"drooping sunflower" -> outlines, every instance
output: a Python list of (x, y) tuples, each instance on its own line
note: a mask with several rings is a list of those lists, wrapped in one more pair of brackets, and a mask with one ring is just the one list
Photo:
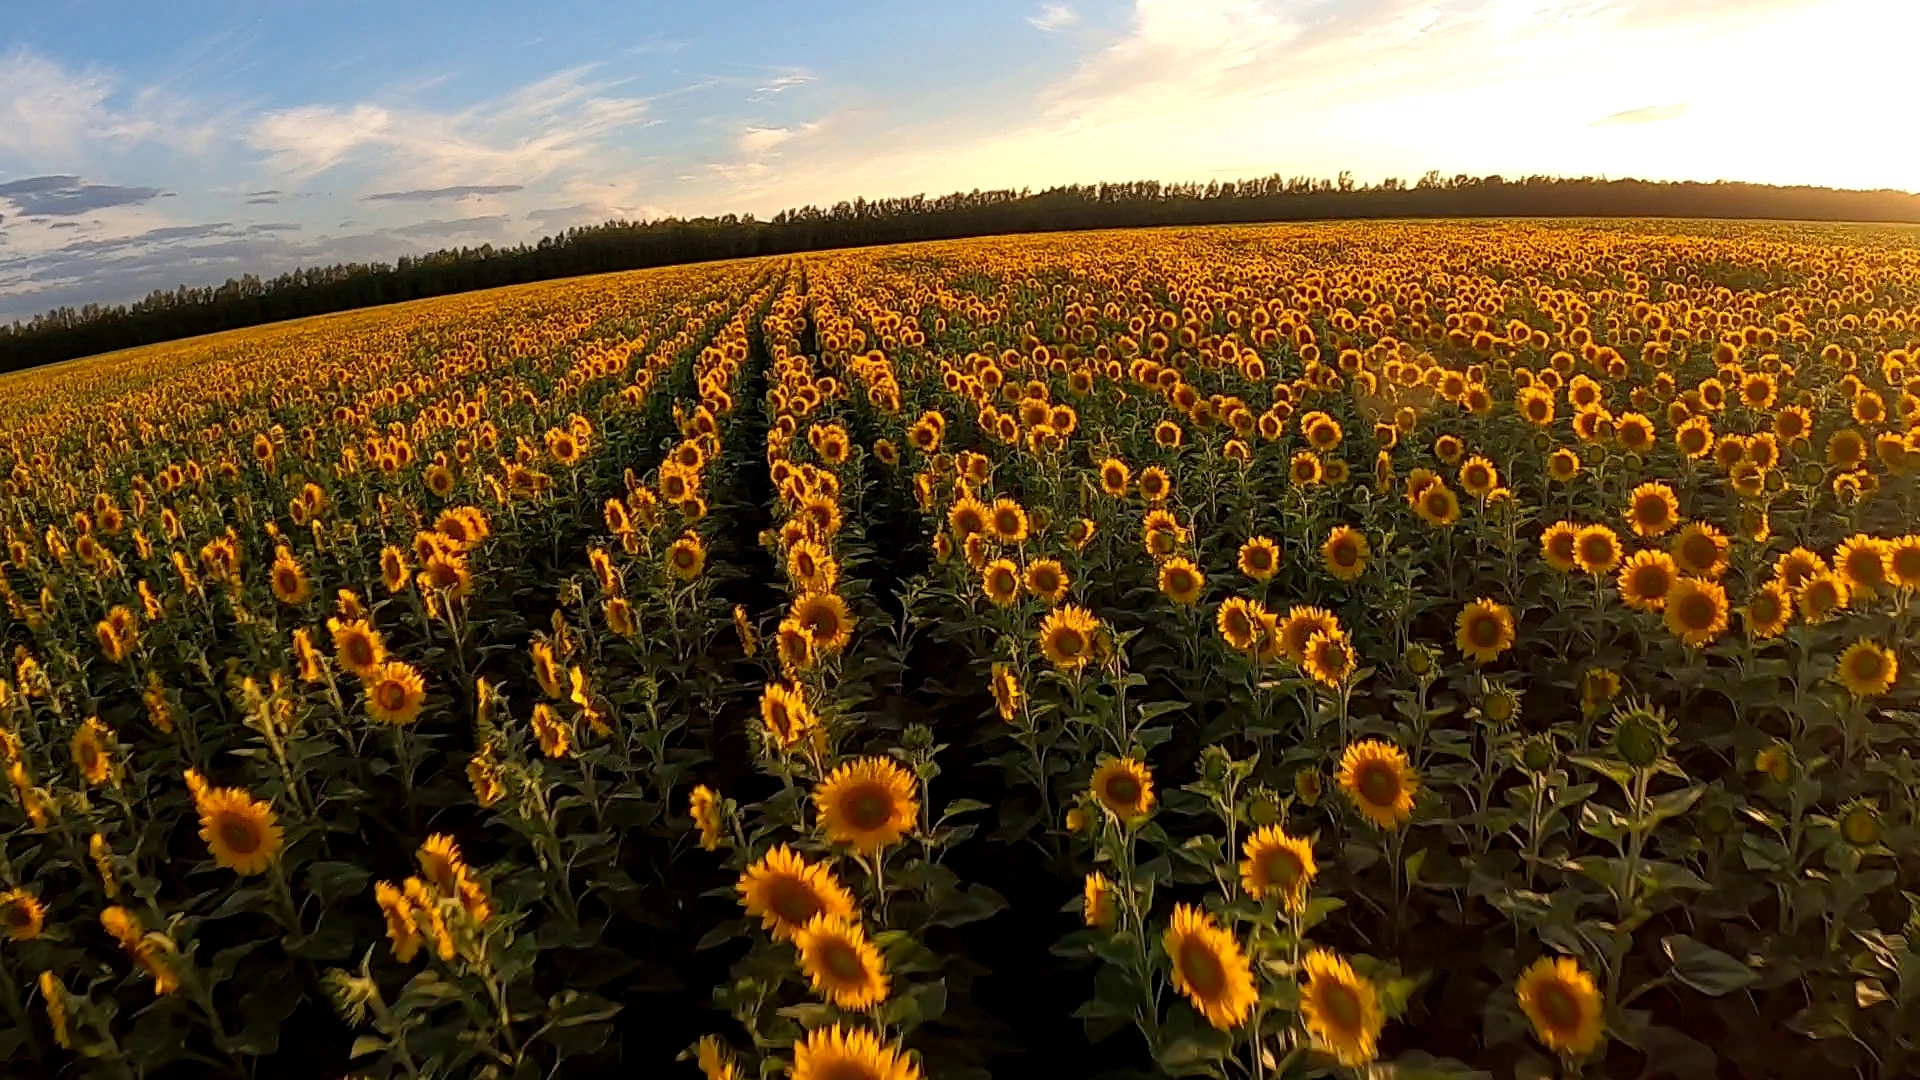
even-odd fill
[(1712, 641), (1727, 629), (1729, 606), (1724, 588), (1716, 582), (1683, 576), (1674, 583), (1666, 598), (1665, 620), (1668, 630), (1690, 647), (1700, 647)]
[(552, 705), (546, 702), (540, 702), (535, 705), (530, 722), (530, 727), (544, 756), (550, 759), (559, 760), (566, 758), (570, 752), (573, 740), (573, 733), (571, 728)]
[(1156, 799), (1151, 774), (1143, 762), (1128, 758), (1108, 758), (1095, 769), (1089, 788), (1102, 806), (1123, 820), (1130, 821), (1147, 814)]
[(1883, 695), (1890, 690), (1898, 675), (1898, 661), (1895, 653), (1873, 641), (1864, 639), (1856, 641), (1841, 652), (1836, 664), (1836, 677), (1854, 697), (1871, 697)]
[(1392, 744), (1376, 739), (1367, 739), (1349, 745), (1343, 753), (1336, 780), (1359, 812), (1379, 828), (1394, 831), (1410, 820), (1419, 781), (1404, 752)]
[(1100, 623), (1088, 610), (1068, 603), (1052, 610), (1042, 622), (1038, 632), (1038, 639), (1042, 653), (1060, 671), (1076, 671), (1086, 666), (1092, 659)]
[(818, 915), (851, 916), (855, 910), (854, 898), (834, 877), (826, 865), (810, 863), (783, 844), (774, 848), (744, 871), (735, 886), (748, 915), (761, 918), (764, 926), (776, 940), (788, 940)]
[(848, 916), (816, 915), (793, 936), (802, 971), (809, 979), (816, 993), (838, 1008), (854, 1011), (870, 1008), (887, 998), (890, 982), (879, 950), (867, 940), (860, 923)]
[(1679, 521), (1679, 502), (1671, 488), (1662, 482), (1647, 482), (1636, 487), (1629, 496), (1627, 519), (1634, 532), (1642, 536), (1660, 536), (1676, 527)]
[(831, 841), (869, 854), (894, 843), (912, 830), (919, 812), (914, 775), (889, 758), (869, 757), (842, 764), (814, 788), (813, 799), (822, 825)]
[(451, 834), (434, 833), (415, 851), (416, 861), (425, 880), (443, 893), (450, 894), (454, 891), (461, 870), (465, 864), (457, 842)]
[(404, 661), (390, 660), (378, 666), (364, 684), (367, 712), (378, 722), (400, 727), (418, 719), (425, 699), (425, 683), (421, 674)]
[(1199, 601), (1205, 582), (1205, 575), (1194, 563), (1182, 556), (1165, 560), (1161, 565), (1158, 577), (1158, 586), (1161, 592), (1177, 604), (1191, 607)]
[(1620, 542), (1612, 529), (1604, 525), (1596, 524), (1582, 527), (1576, 535), (1574, 549), (1576, 566), (1584, 573), (1603, 575), (1613, 571), (1619, 564), (1622, 557)]
[(1351, 582), (1358, 579), (1365, 571), (1371, 552), (1366, 536), (1358, 530), (1342, 525), (1333, 529), (1320, 549), (1324, 567), (1336, 578), (1344, 582)]
[(336, 659), (341, 668), (361, 678), (371, 677), (386, 658), (384, 642), (378, 631), (362, 619), (346, 620), (330, 618), (327, 625), (334, 643)]
[(1846, 609), (1850, 603), (1850, 592), (1843, 578), (1836, 572), (1823, 569), (1808, 576), (1799, 588), (1796, 600), (1802, 616), (1809, 623), (1817, 624), (1823, 622), (1837, 611)]
[(1173, 985), (1217, 1030), (1230, 1030), (1246, 1020), (1258, 998), (1247, 959), (1232, 934), (1218, 927), (1204, 910), (1184, 903), (1176, 905), (1162, 944), (1171, 964)]
[(1308, 641), (1302, 666), (1306, 673), (1317, 682), (1330, 688), (1338, 688), (1355, 670), (1356, 658), (1347, 634), (1339, 628), (1318, 630)]
[(268, 802), (254, 799), (245, 791), (237, 788), (207, 789), (194, 795), (201, 825), (200, 834), (218, 865), (248, 877), (266, 871), (278, 857), (283, 845), (282, 831)]
[(1516, 984), (1516, 997), (1537, 1038), (1552, 1051), (1577, 1058), (1592, 1052), (1598, 1044), (1603, 1030), (1603, 1001), (1593, 978), (1571, 958), (1542, 956), (1525, 970)]
[(989, 601), (997, 606), (1003, 607), (1011, 605), (1019, 598), (1022, 582), (1018, 567), (1009, 559), (1001, 558), (989, 562), (982, 571), (982, 591)]
[(1670, 543), (1668, 551), (1679, 570), (1695, 577), (1718, 579), (1728, 567), (1729, 541), (1725, 534), (1711, 524), (1695, 521), (1683, 526)]
[(705, 785), (697, 785), (691, 793), (689, 805), (690, 816), (698, 830), (702, 849), (711, 852), (718, 849), (723, 833), (722, 802), (718, 793)]
[(1629, 608), (1640, 611), (1658, 611), (1665, 605), (1667, 595), (1680, 575), (1672, 557), (1657, 548), (1637, 552), (1627, 560), (1618, 573), (1617, 587), (1622, 600)]
[(1766, 640), (1781, 635), (1793, 618), (1793, 598), (1783, 583), (1776, 580), (1766, 583), (1756, 590), (1743, 612), (1743, 621), (1749, 636), (1755, 640)]
[(1377, 986), (1357, 973), (1346, 960), (1329, 951), (1315, 947), (1302, 963), (1305, 976), (1300, 1005), (1302, 1020), (1316, 1045), (1346, 1067), (1359, 1067), (1372, 1061), (1377, 1053), (1379, 1035), (1386, 1021)]
[(1512, 648), (1515, 640), (1515, 624), (1511, 611), (1505, 606), (1485, 597), (1466, 604), (1456, 621), (1456, 644), (1463, 655), (1479, 664), (1490, 663), (1502, 653)]
[(839, 653), (851, 639), (853, 619), (845, 600), (835, 592), (806, 593), (792, 604), (790, 616), (794, 623), (806, 633), (814, 650), (820, 653)]
[(1238, 567), (1242, 574), (1255, 581), (1265, 581), (1273, 577), (1280, 564), (1281, 558), (1280, 548), (1273, 540), (1265, 536), (1256, 536), (1246, 541), (1240, 548), (1238, 554)]
[(4, 931), (9, 939), (16, 942), (25, 942), (39, 937), (43, 930), (45, 909), (35, 895), (21, 888), (13, 888), (0, 893), (0, 931)]
[(1542, 559), (1554, 570), (1564, 573), (1576, 570), (1576, 543), (1581, 528), (1568, 521), (1558, 521), (1544, 529), (1540, 542)]
[(1242, 885), (1250, 896), (1260, 900), (1277, 899), (1289, 910), (1297, 911), (1304, 906), (1309, 886), (1318, 871), (1309, 839), (1289, 835), (1279, 825), (1269, 825), (1256, 830), (1243, 844), (1244, 859), (1240, 866)]
[(995, 663), (991, 673), (991, 689), (995, 700), (997, 713), (1003, 721), (1012, 722), (1017, 718), (1023, 694), (1019, 676), (1012, 666), (1004, 663)]
[(901, 1051), (884, 1044), (876, 1033), (864, 1028), (845, 1028), (836, 1024), (812, 1029), (804, 1040), (795, 1044), (791, 1080), (920, 1080), (922, 1074), (911, 1058)]
[(818, 722), (799, 687), (770, 683), (763, 692), (760, 703), (761, 718), (766, 732), (775, 745), (783, 749), (791, 746), (808, 733)]

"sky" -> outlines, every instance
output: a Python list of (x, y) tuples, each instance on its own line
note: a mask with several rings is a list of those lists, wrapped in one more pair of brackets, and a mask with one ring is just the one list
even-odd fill
[(1134, 179), (1209, 180), (1272, 174), (1416, 179), (1421, 173), (1641, 177), (1920, 190), (1911, 43), (1920, 38), (1920, 0), (919, 0), (625, 0), (621, 2), (450, 0), (0, 0), (0, 322), (58, 306), (131, 301), (155, 289), (485, 243), (511, 244), (606, 220), (777, 210), (846, 199)]

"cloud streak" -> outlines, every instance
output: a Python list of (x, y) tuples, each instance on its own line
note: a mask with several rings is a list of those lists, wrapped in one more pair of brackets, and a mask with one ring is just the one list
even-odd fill
[(1679, 119), (1687, 114), (1690, 106), (1685, 102), (1662, 105), (1648, 106), (1614, 113), (1595, 120), (1589, 125), (1595, 127), (1646, 124)]
[(524, 190), (524, 184), (494, 184), (490, 185), (459, 185), (436, 188), (375, 193), (363, 197), (364, 201), (377, 202), (381, 201), (396, 202), (428, 202), (447, 199), (462, 199), (470, 197), (506, 194)]

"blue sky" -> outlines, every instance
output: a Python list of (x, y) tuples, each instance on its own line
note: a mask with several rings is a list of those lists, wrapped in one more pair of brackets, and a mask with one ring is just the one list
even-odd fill
[(1143, 178), (1207, 180), (1270, 173), (1416, 178), (1421, 172), (1643, 176), (1920, 189), (1920, 151), (1912, 137), (1909, 44), (1920, 32), (1920, 2), (1888, 0), (981, 0), (964, 3), (680, 2), (137, 2), (0, 0), (0, 321), (60, 305), (131, 300), (154, 288), (486, 242), (510, 243), (608, 219), (777, 209), (846, 198)]

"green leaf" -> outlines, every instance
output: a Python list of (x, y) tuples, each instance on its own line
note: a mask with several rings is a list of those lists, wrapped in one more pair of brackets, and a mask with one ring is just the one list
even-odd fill
[(1662, 938), (1662, 949), (1673, 962), (1672, 974), (1682, 983), (1709, 996), (1718, 997), (1749, 986), (1758, 980), (1758, 975), (1738, 959), (1685, 935), (1669, 935)]
[(356, 1059), (371, 1054), (383, 1051), (388, 1045), (387, 1041), (382, 1037), (375, 1035), (361, 1035), (355, 1039), (350, 1050), (350, 1059)]

